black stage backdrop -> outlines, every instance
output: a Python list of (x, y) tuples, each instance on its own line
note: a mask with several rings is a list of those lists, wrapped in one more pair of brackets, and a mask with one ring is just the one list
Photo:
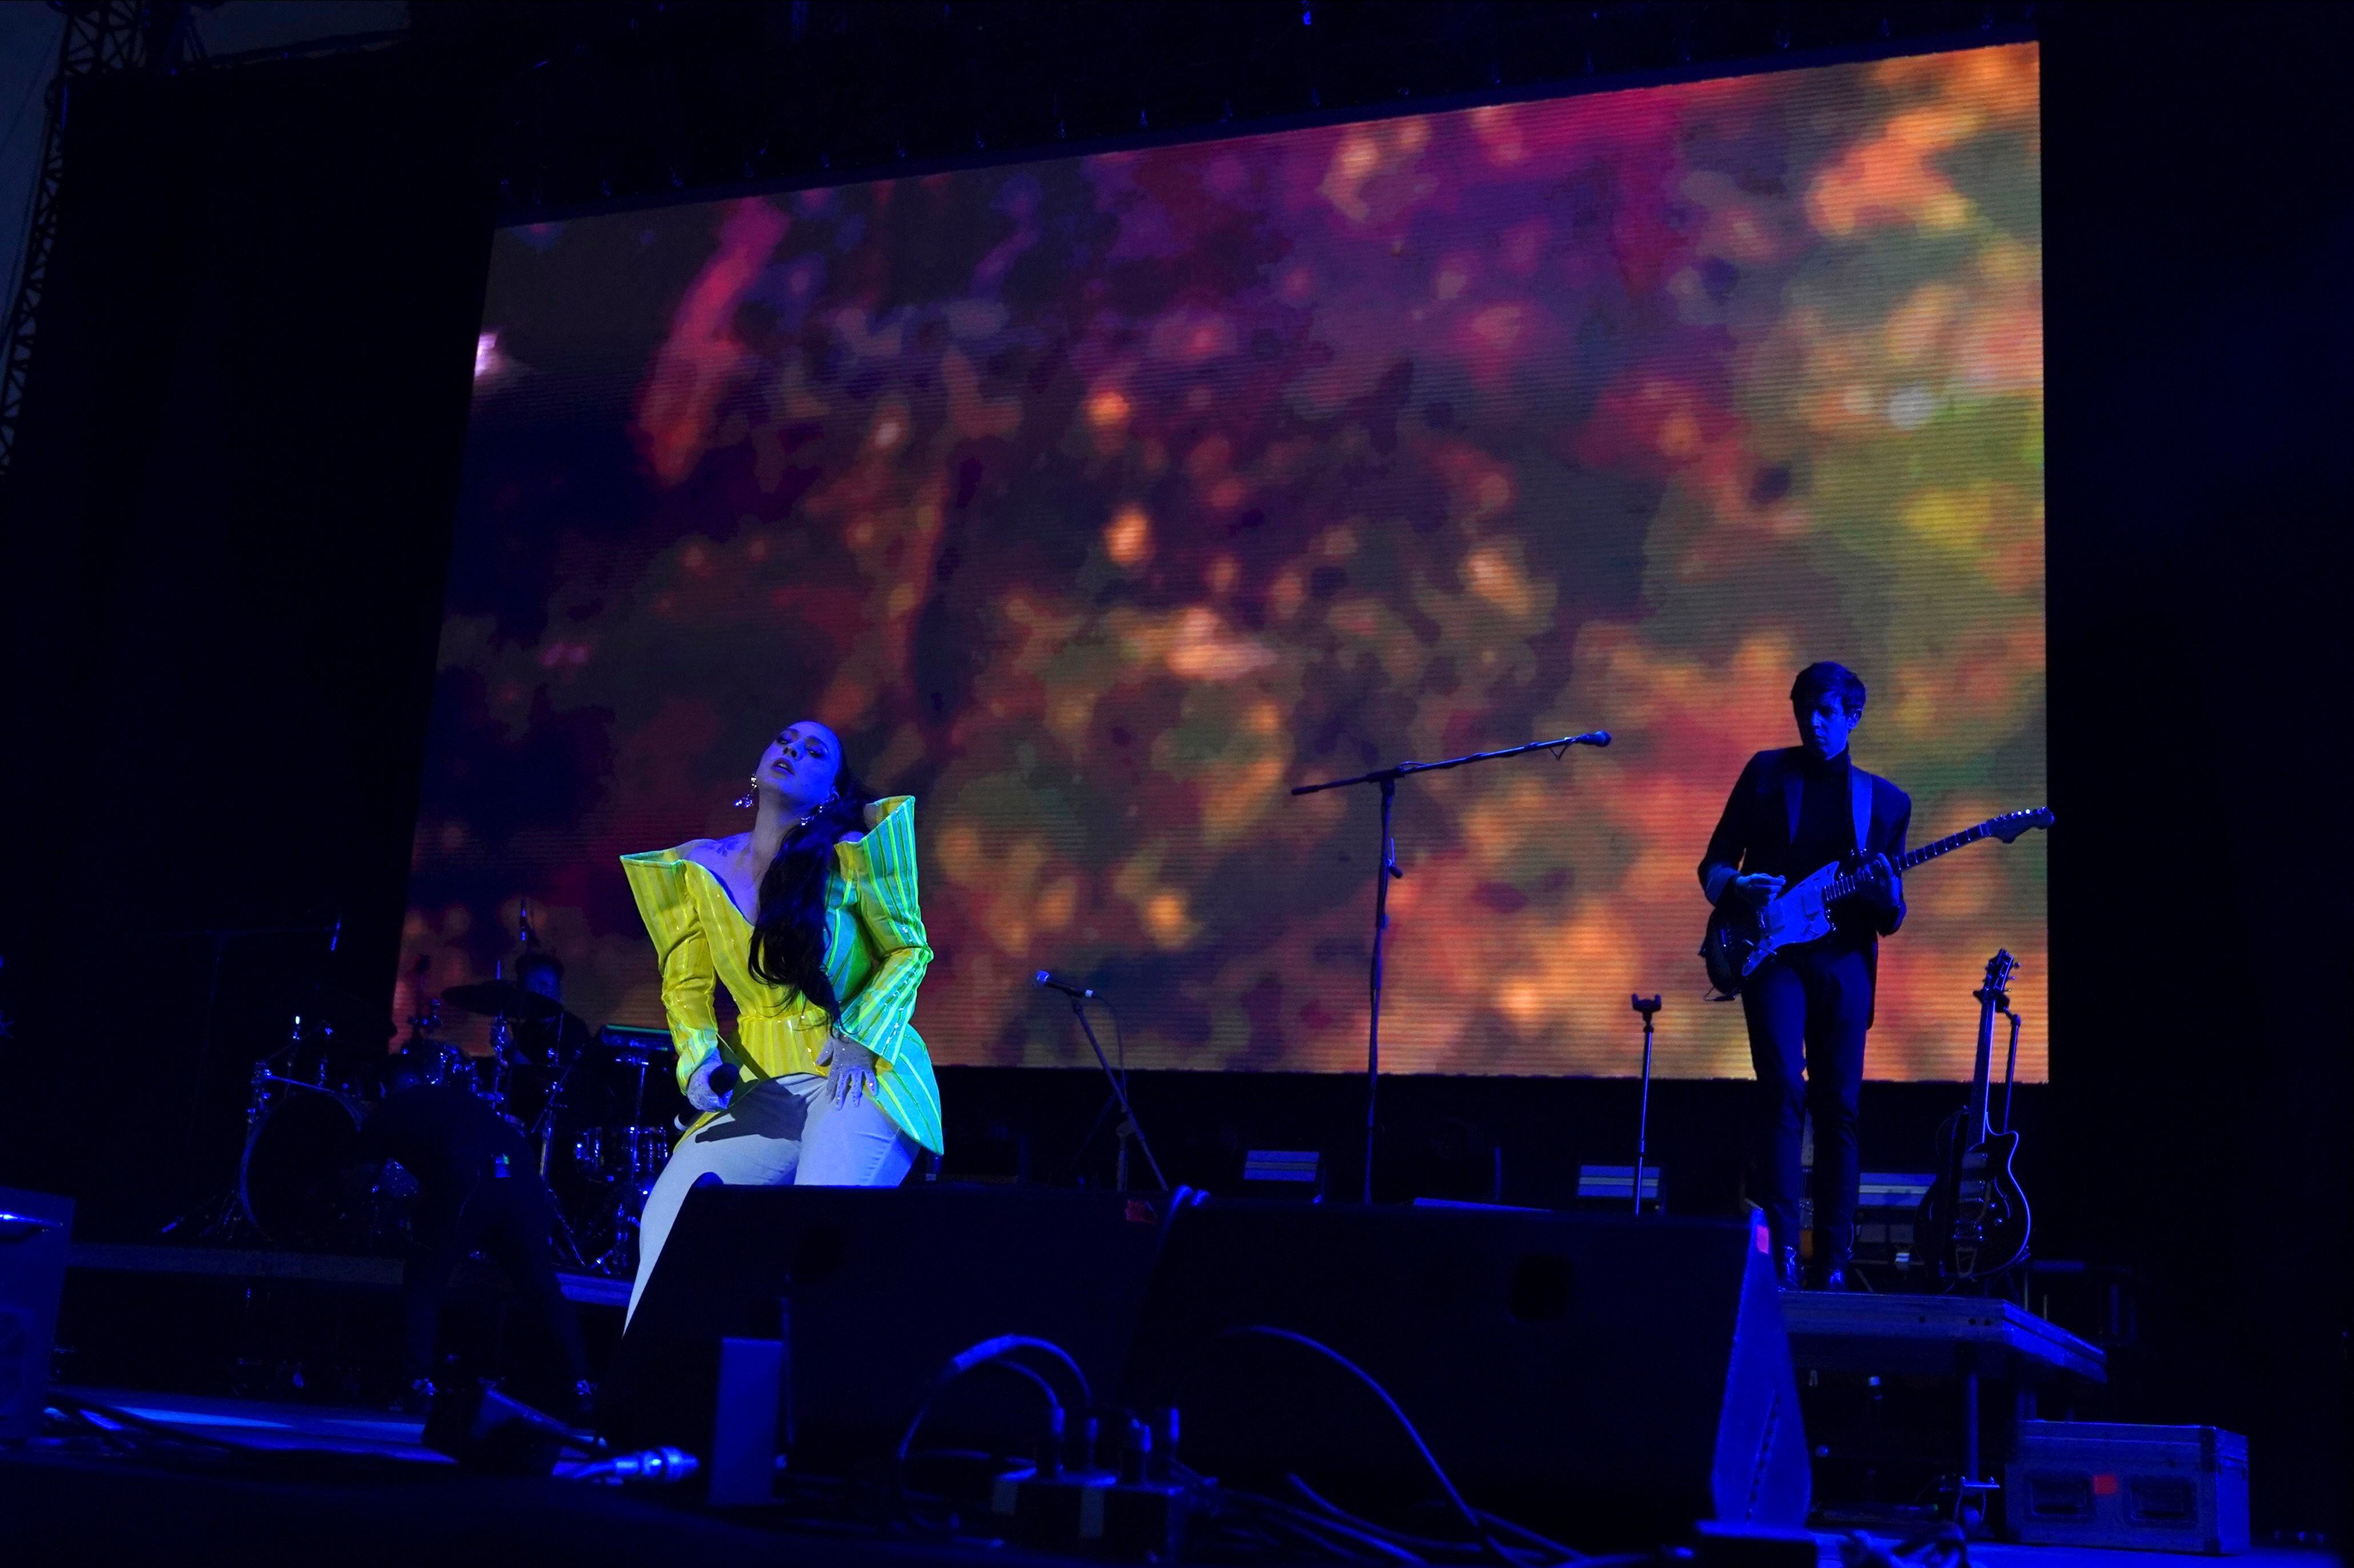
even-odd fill
[[(286, 1010), (288, 974), (379, 999), (395, 953), (492, 202), (484, 118), (461, 57), (424, 48), (90, 88), (77, 101), (68, 203), (0, 546), (9, 654), (5, 821), (0, 1181), (77, 1193), (86, 1234), (138, 1238), (231, 1180), (245, 1068)], [(2345, 790), (2325, 760), (2337, 672), (2322, 619), (2346, 579), (2345, 369), (2354, 356), (2341, 281), (2354, 259), (2354, 105), (2339, 79), (2349, 24), (2338, 7), (2043, 7), (2051, 715), (2055, 1055), (2028, 1126), (2043, 1253), (2130, 1270), (2141, 1299), (2138, 1341), (2118, 1360), (2120, 1418), (2218, 1423), (2253, 1434), (2260, 1527), (2335, 1528), (2343, 1461), (2346, 1026), (2332, 954), (2343, 854), (2308, 828)], [(1449, 1079), (1399, 1083), (1385, 1119), (1404, 1182), (1479, 1185), (1501, 1145), (1507, 1197), (1548, 1198), (1579, 1160), (1625, 1159), (1629, 1084)], [(1180, 1169), (1235, 1143), (1343, 1147), (1355, 1089), (1345, 1080), (1190, 1075), (1140, 1083), (1140, 1101)], [(1033, 1175), (1063, 1176), (1100, 1097), (1072, 1075), (958, 1070), (945, 1083), (956, 1147), (1031, 1149)], [(1902, 1167), (1952, 1091), (1891, 1084), (1867, 1097), (1867, 1164)], [(1657, 1142), (1670, 1160), (1724, 1143), (1735, 1085), (1683, 1084), (1655, 1103)], [(909, 91), (881, 55), (867, 67), (877, 104)]]

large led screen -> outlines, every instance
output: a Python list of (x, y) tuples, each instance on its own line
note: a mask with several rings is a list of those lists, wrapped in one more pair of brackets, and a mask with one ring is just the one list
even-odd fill
[[(1915, 843), (2042, 799), (2045, 768), (2038, 55), (2024, 45), (1473, 109), (620, 213), (499, 232), (491, 267), (415, 859), (401, 1001), (493, 972), (525, 900), (590, 1022), (661, 1022), (654, 963), (615, 858), (747, 825), (729, 802), (779, 725), (821, 718), (880, 791), (916, 796), (925, 911), (936, 952), (917, 1021), (943, 1063), (1066, 1065), (1088, 1060), (1066, 1011), (1030, 979), (1052, 968), (1117, 999), (1132, 1065), (1342, 1071), (1363, 1061), (1378, 797), (1363, 788), (1294, 799), (1293, 784), (1603, 727), (1617, 744), (1408, 779), (1398, 793), (1384, 1065), (1410, 1072), (1628, 1075), (1640, 1059), (1630, 991), (1664, 992), (1659, 1067), (1683, 1076), (1749, 1072), (1739, 1008), (1703, 1001), (1702, 847), (1746, 758), (1795, 740), (1787, 691), (1801, 664), (1838, 659), (1871, 688), (1855, 757), (1911, 791)], [(1999, 944), (2022, 958), (2023, 1077), (2042, 1077), (2047, 865), (2041, 836), (1969, 848), (1912, 874), (1909, 923), (1884, 948), (1868, 1071), (1883, 1079), (1967, 1076), (1979, 971)]]

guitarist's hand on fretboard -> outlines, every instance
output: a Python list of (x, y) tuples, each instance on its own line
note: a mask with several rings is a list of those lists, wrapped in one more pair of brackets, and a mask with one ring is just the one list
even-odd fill
[[(1729, 999), (1776, 952), (1826, 937), (1836, 926), (1829, 906), (1851, 897), (1871, 906), (1879, 936), (1891, 936), (1905, 918), (1901, 873), (1990, 836), (2007, 844), (2031, 829), (2050, 828), (2054, 819), (2047, 808), (2007, 813), (1893, 858), (1882, 852), (1851, 863), (1830, 863), (1786, 888), (1783, 878), (1759, 874), (1737, 874), (1723, 882), (1705, 929), (1701, 951), (1716, 995)], [(1718, 859), (1704, 865), (1703, 886), (1717, 887), (1719, 875), (1733, 863)]]
[(1902, 906), (1902, 885), (1888, 856), (1882, 853), (1876, 853), (1865, 858), (1859, 868), (1863, 878), (1858, 891), (1862, 901), (1884, 915), (1892, 915)]

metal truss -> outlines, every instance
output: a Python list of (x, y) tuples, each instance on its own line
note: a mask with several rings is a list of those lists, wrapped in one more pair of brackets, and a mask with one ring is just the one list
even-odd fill
[(189, 21), (190, 5), (139, 0), (51, 0), (65, 19), (57, 72), (47, 91), (45, 127), (23, 253), (0, 358), (0, 475), (11, 466), (57, 229), (58, 196), (63, 170), (65, 132), (77, 86), (93, 77), (126, 71), (172, 69), (198, 46)]

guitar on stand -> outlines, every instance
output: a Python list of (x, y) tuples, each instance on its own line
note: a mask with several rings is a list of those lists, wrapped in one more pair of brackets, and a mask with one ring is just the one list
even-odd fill
[(1995, 1017), (2000, 1012), (2013, 1020), (2012, 1052), (2015, 1071), (2017, 1017), (2010, 1006), (2007, 987), (2018, 965), (2008, 950), (2000, 950), (1988, 962), (1983, 987), (1974, 994), (1981, 1004), (1974, 1075), (1969, 1104), (1946, 1120), (1937, 1139), (1938, 1174), (1923, 1202), (1917, 1238), (1935, 1278), (1948, 1286), (1993, 1277), (2020, 1263), (2028, 1255), (2032, 1216), (2012, 1169), (2020, 1137), (2007, 1125), (1997, 1132), (1990, 1122), (1990, 1071)]

